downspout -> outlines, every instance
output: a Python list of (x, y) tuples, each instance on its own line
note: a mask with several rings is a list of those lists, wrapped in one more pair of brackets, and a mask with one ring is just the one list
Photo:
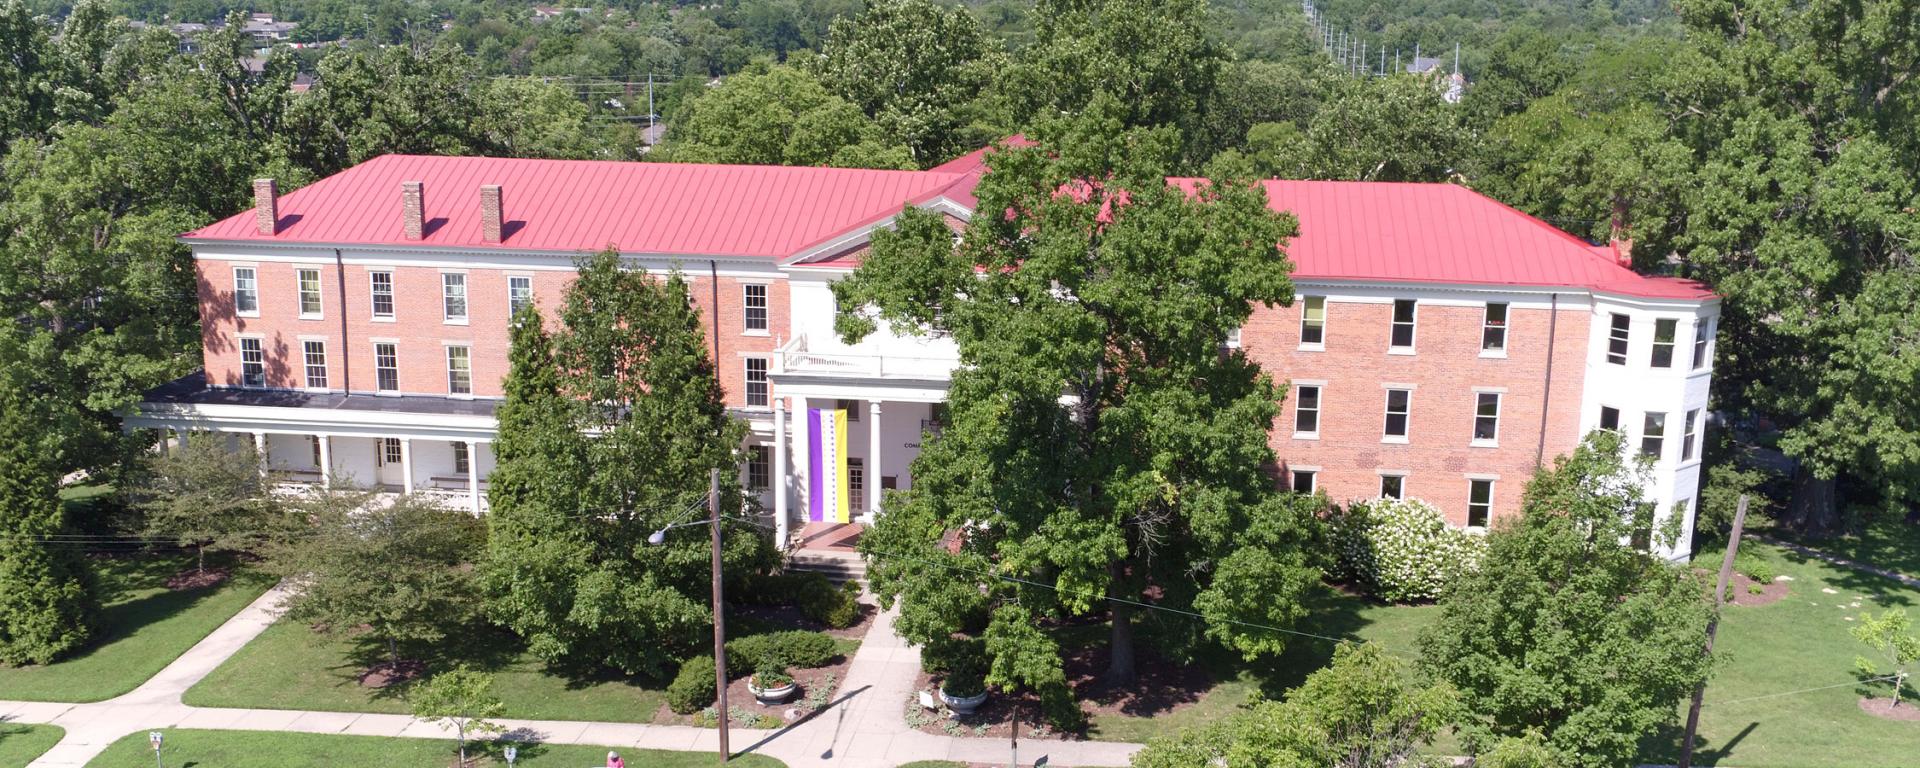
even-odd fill
[(1543, 383), (1543, 404), (1535, 462), (1536, 469), (1543, 467), (1544, 448), (1551, 403), (1551, 388), (1553, 379), (1552, 375), (1557, 335), (1557, 293), (1552, 293), (1550, 300), (1550, 316), (1548, 352)]
[(710, 326), (712, 334), (712, 344), (717, 380), (722, 364), (720, 357), (720, 331), (718, 313), (719, 294), (718, 289), (717, 262), (709, 259), (711, 290), (710, 319)]
[(336, 263), (337, 291), (337, 304), (341, 334), (340, 359), (342, 366), (343, 396), (351, 396), (351, 379), (350, 366), (351, 354), (345, 298), (345, 284), (343, 259), (341, 250), (336, 248), (334, 251)]

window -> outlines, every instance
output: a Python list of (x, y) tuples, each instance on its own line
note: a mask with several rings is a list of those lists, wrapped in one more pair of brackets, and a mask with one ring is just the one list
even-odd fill
[(766, 407), (770, 404), (768, 372), (768, 359), (761, 357), (747, 357), (745, 361), (745, 396), (747, 406)]
[(766, 332), (768, 328), (768, 308), (767, 285), (748, 284), (743, 286), (744, 329), (748, 332)]
[(1385, 417), (1383, 437), (1404, 439), (1408, 436), (1409, 416), (1411, 389), (1387, 389), (1386, 394)]
[(325, 342), (316, 340), (303, 341), (305, 379), (307, 388), (314, 389), (325, 389), (328, 385), (328, 377)]
[(471, 394), (472, 386), (470, 348), (466, 346), (446, 346), (448, 382), (448, 391), (452, 394)]
[(1300, 345), (1317, 347), (1324, 345), (1324, 330), (1326, 318), (1326, 297), (1320, 296), (1304, 296)]
[(1296, 469), (1291, 472), (1292, 476), (1291, 485), (1293, 491), (1302, 494), (1311, 494), (1315, 492), (1316, 471)]
[(1506, 348), (1506, 336), (1509, 305), (1505, 303), (1487, 303), (1485, 309), (1483, 328), (1482, 353), (1504, 353)]
[(1711, 330), (1709, 321), (1703, 317), (1695, 320), (1695, 335), (1693, 347), (1692, 368), (1698, 370), (1705, 367), (1708, 360), (1708, 348), (1711, 335)]
[(1693, 409), (1686, 413), (1683, 429), (1681, 461), (1690, 461), (1696, 458), (1698, 427), (1701, 414), (1701, 409)]
[(1492, 443), (1497, 441), (1501, 394), (1493, 392), (1481, 392), (1476, 394), (1477, 399), (1473, 437), (1474, 443)]
[(1490, 479), (1470, 479), (1467, 520), (1467, 528), (1486, 528), (1490, 521), (1494, 481)]
[(1414, 347), (1417, 305), (1415, 300), (1401, 299), (1394, 301), (1390, 345), (1393, 350), (1410, 350)]
[(1664, 425), (1667, 414), (1650, 412), (1645, 414), (1642, 436), (1641, 450), (1643, 454), (1653, 457), (1657, 462), (1661, 457), (1664, 440)]
[(1241, 347), (1241, 328), (1237, 326), (1228, 330), (1223, 344), (1226, 349), (1237, 349)]
[(844, 399), (841, 399), (836, 401), (836, 407), (847, 412), (847, 417), (849, 422), (858, 422), (860, 419), (860, 401)]
[(397, 344), (390, 342), (374, 343), (374, 350), (377, 392), (399, 392), (397, 364)]
[(374, 271), (369, 273), (372, 317), (379, 319), (392, 319), (394, 315), (393, 273), (388, 271)]
[(312, 458), (312, 463), (315, 467), (319, 467), (323, 464), (321, 455), (320, 438), (317, 436), (308, 436)]
[(466, 274), (461, 273), (443, 273), (443, 305), (444, 319), (448, 321), (465, 321), (468, 315)]
[(1657, 368), (1671, 368), (1673, 363), (1678, 319), (1662, 318), (1655, 321), (1655, 332), (1651, 355), (1651, 366)]
[(244, 337), (239, 339), (242, 365), (242, 386), (251, 387), (264, 387), (266, 383), (265, 379), (263, 342), (261, 338)]
[(866, 510), (867, 506), (865, 501), (864, 460), (859, 458), (848, 458), (847, 463), (847, 484), (849, 508), (853, 510)]
[(761, 445), (753, 445), (748, 448), (747, 475), (747, 482), (749, 490), (764, 490), (771, 486), (771, 450), (769, 446)]
[(234, 301), (236, 313), (242, 315), (258, 315), (258, 286), (256, 269), (252, 267), (235, 267), (233, 271), (234, 287)]
[(1296, 436), (1310, 436), (1317, 435), (1320, 406), (1320, 387), (1316, 385), (1302, 385), (1297, 387), (1296, 396), (1296, 418), (1295, 428)]
[(456, 473), (464, 475), (471, 473), (471, 467), (470, 444), (465, 442), (452, 442)]
[(529, 276), (508, 276), (509, 308), (510, 317), (517, 314), (525, 307), (533, 303), (533, 278)]
[(1617, 408), (1606, 406), (1602, 406), (1600, 410), (1599, 428), (1616, 432), (1620, 430), (1620, 421), (1621, 411)]
[(1397, 499), (1404, 499), (1404, 475), (1381, 474), (1380, 498)]
[(400, 438), (381, 438), (381, 456), (385, 465), (398, 465), (404, 463), (402, 444)]
[(297, 274), (297, 284), (299, 296), (299, 313), (304, 318), (316, 318), (322, 315), (322, 300), (320, 271), (316, 269), (298, 269)]
[(1611, 314), (1611, 324), (1607, 357), (1609, 363), (1619, 365), (1626, 365), (1630, 333), (1631, 318), (1625, 314)]

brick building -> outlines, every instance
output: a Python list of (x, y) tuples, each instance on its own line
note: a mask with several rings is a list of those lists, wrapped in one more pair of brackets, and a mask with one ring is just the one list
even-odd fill
[[(126, 420), (130, 428), (216, 431), (251, 440), (289, 477), (447, 494), (481, 512), (507, 352), (508, 318), (525, 301), (551, 314), (561, 301), (578, 253), (612, 247), (649, 272), (682, 271), (706, 320), (730, 409), (751, 427), (741, 481), (759, 493), (783, 530), (799, 522), (871, 519), (883, 488), (906, 488), (923, 433), (938, 426), (956, 350), (950, 341), (881, 333), (847, 346), (832, 332), (831, 283), (855, 267), (872, 231), (887, 225), (904, 204), (944, 212), (958, 229), (972, 214), (980, 151), (926, 172), (402, 156), (381, 156), (282, 197), (271, 181), (256, 182), (255, 209), (182, 236), (195, 253), (205, 340), (205, 370), (156, 390)], [(1290, 390), (1272, 438), (1288, 484), (1343, 500), (1386, 495), (1425, 498), (1457, 525), (1476, 526), (1516, 508), (1526, 476), (1595, 427), (1616, 428), (1655, 459), (1649, 495), (1691, 525), (1719, 300), (1693, 282), (1635, 275), (1616, 256), (1465, 188), (1451, 185), (1268, 181), (1271, 204), (1300, 218), (1301, 234), (1286, 245), (1299, 294), (1291, 307), (1261, 308), (1227, 345), (1241, 347)]]

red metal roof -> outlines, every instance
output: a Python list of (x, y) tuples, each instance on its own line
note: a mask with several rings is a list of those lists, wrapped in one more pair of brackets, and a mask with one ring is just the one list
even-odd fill
[[(250, 210), (182, 236), (190, 240), (228, 240), (341, 245), (440, 246), (578, 252), (612, 246), (629, 253), (782, 258), (889, 217), (903, 205), (944, 197), (970, 209), (976, 202), (971, 193), (985, 167), (984, 149), (925, 172), (816, 168), (387, 155), (377, 158), (280, 197), (281, 226), (275, 235), (260, 235)], [(1640, 275), (1615, 263), (1609, 248), (1594, 246), (1477, 192), (1452, 184), (1272, 180), (1264, 182), (1271, 207), (1297, 215), (1301, 233), (1285, 246), (1298, 278), (1578, 288), (1649, 298), (1706, 299), (1714, 295), (1694, 281)], [(478, 188), (486, 183), (503, 186), (504, 243), (482, 242)], [(423, 181), (427, 232), (420, 242), (403, 239), (401, 182)], [(850, 268), (850, 260), (837, 257), (818, 266)], [(1196, 179), (1172, 179), (1171, 183), (1192, 190)]]

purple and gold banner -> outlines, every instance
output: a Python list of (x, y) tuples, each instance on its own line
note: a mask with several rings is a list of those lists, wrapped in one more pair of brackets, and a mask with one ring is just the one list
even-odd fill
[(848, 492), (847, 431), (847, 412), (843, 409), (808, 409), (808, 489), (809, 521), (847, 523), (851, 521)]

